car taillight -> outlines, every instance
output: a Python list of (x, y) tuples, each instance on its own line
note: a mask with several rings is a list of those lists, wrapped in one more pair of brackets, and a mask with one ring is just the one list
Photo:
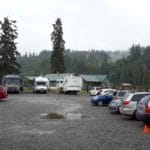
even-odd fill
[(150, 103), (149, 101), (145, 108), (145, 111), (146, 113), (150, 113)]
[(128, 100), (126, 100), (122, 102), (123, 105), (127, 105), (131, 102)]

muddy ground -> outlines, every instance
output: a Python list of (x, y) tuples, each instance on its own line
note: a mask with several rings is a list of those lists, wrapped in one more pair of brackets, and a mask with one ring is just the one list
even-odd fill
[[(91, 106), (90, 101), (91, 97), (88, 95), (74, 95), (52, 94), (11, 94), (6, 101), (0, 101), (0, 150), (150, 150), (150, 134), (146, 135), (143, 134), (143, 129), (144, 125), (142, 122), (138, 121), (131, 120), (130, 118), (124, 116), (111, 114), (106, 106), (103, 107)], [(57, 119), (55, 118), (51, 119), (45, 115), (52, 113), (58, 114), (64, 116)]]

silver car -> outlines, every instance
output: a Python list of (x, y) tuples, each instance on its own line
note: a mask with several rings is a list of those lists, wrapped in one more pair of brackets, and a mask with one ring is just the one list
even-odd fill
[(127, 90), (121, 90), (117, 91), (116, 97), (115, 95), (113, 99), (111, 102), (110, 101), (109, 108), (112, 113), (120, 113), (120, 107), (122, 102), (122, 98), (128, 93), (130, 92)]
[(136, 106), (138, 101), (142, 98), (148, 95), (150, 95), (150, 93), (148, 92), (136, 92), (134, 93), (129, 93), (124, 97), (120, 108), (121, 114), (125, 115), (130, 116), (133, 118), (135, 118), (136, 110)]
[(140, 100), (137, 104), (136, 113), (136, 117), (137, 119), (142, 121), (147, 124), (150, 125), (150, 95), (148, 96), (146, 96)]

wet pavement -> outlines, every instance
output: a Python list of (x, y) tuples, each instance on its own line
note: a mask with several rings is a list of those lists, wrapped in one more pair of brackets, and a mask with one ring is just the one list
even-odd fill
[(88, 95), (74, 95), (52, 94), (13, 94), (8, 96), (8, 100), (0, 102), (0, 150), (100, 150), (114, 150), (149, 150), (150, 134), (146, 135), (143, 134), (143, 123), (139, 121), (134, 121), (127, 117), (119, 115), (111, 114), (106, 106), (104, 107), (91, 106), (90, 101), (91, 97)]

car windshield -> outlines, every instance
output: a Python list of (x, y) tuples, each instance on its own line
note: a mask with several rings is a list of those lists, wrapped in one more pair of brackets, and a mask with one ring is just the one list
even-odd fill
[(37, 85), (46, 85), (46, 83), (44, 82), (37, 82)]
[(6, 84), (20, 84), (20, 79), (16, 78), (7, 78), (6, 80)]

